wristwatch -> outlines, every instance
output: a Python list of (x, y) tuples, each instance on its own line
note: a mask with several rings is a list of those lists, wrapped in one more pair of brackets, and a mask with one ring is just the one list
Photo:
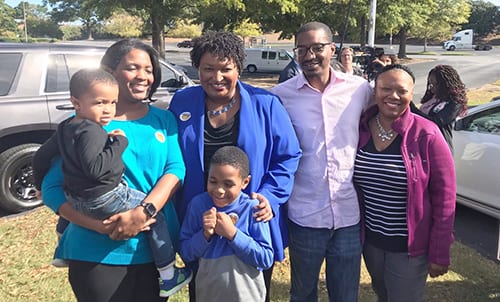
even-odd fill
[(144, 208), (144, 213), (146, 214), (148, 218), (152, 218), (153, 217), (157, 214), (157, 210), (153, 203), (147, 203), (143, 201), (139, 204)]

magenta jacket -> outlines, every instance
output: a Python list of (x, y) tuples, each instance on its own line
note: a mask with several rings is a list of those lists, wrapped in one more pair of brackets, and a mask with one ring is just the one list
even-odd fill
[[(401, 117), (394, 121), (392, 125), (393, 130), (402, 136), (401, 152), (407, 173), (408, 186), (407, 192), (408, 251), (410, 256), (428, 255), (428, 262), (448, 266), (450, 262), (450, 248), (453, 241), (453, 233), (456, 199), (456, 178), (453, 158), (450, 150), (438, 127), (432, 122), (407, 110)], [(358, 148), (364, 147), (372, 136), (368, 126), (368, 121), (377, 114), (379, 108), (375, 106), (367, 110), (361, 119), (360, 125), (359, 144)], [(364, 213), (362, 198), (360, 200), (362, 218)]]

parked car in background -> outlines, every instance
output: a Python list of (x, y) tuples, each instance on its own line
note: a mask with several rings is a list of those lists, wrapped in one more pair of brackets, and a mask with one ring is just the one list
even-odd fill
[[(82, 68), (98, 68), (106, 47), (57, 44), (0, 43), (0, 64), (1, 68), (0, 79), (0, 207), (9, 212), (20, 212), (40, 205), (41, 201), (36, 198), (33, 180), (31, 162), (33, 154), (42, 143), (52, 135), (56, 128), (58, 123), (73, 113), (69, 96), (69, 81), (74, 72)], [(162, 80), (155, 96), (155, 105), (166, 109), (175, 91), (181, 88), (195, 84), (186, 75), (177, 71), (172, 65), (161, 60)], [(71, 110), (57, 110), (64, 107)]]
[(456, 167), (457, 185), (457, 202), (471, 208), (496, 218), (500, 220), (500, 98), (489, 103), (471, 108), (466, 116), (456, 121), (453, 134), (454, 158)]
[(246, 58), (244, 64), (244, 69), (251, 73), (260, 72), (278, 72), (282, 71), (293, 58), (292, 54), (283, 49), (261, 48), (246, 48), (245, 51)]
[(182, 48), (190, 48), (194, 45), (192, 45), (192, 40), (186, 40), (182, 41), (178, 43), (177, 42), (177, 47)]

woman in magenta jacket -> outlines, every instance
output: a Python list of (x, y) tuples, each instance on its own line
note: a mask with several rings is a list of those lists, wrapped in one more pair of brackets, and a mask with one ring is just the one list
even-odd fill
[(412, 99), (415, 77), (407, 67), (397, 64), (384, 67), (376, 77), (375, 88), (376, 105), (367, 111), (361, 120), (359, 145), (355, 165), (354, 179), (360, 195), (364, 241), (363, 254), (367, 268), (372, 278), (372, 286), (380, 301), (423, 301), (425, 285), (427, 276), (436, 277), (446, 273), (450, 264), (450, 249), (453, 239), (453, 231), (456, 189), (454, 164), (451, 152), (438, 127), (432, 122), (411, 112), (409, 106)]

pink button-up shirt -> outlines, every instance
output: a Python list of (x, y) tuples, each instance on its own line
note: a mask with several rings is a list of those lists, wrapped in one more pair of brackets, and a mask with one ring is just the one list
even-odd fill
[(294, 187), (288, 203), (288, 211), (289, 219), (299, 225), (306, 227), (335, 229), (354, 225), (359, 222), (359, 206), (355, 189), (352, 182), (353, 168), (358, 143), (360, 115), (373, 103), (373, 92), (368, 82), (362, 78), (338, 72), (331, 69), (331, 75), (330, 82), (323, 93), (309, 85), (306, 78), (301, 74), (274, 87), (271, 91), (280, 97), (291, 119), (303, 152), (295, 178)]

